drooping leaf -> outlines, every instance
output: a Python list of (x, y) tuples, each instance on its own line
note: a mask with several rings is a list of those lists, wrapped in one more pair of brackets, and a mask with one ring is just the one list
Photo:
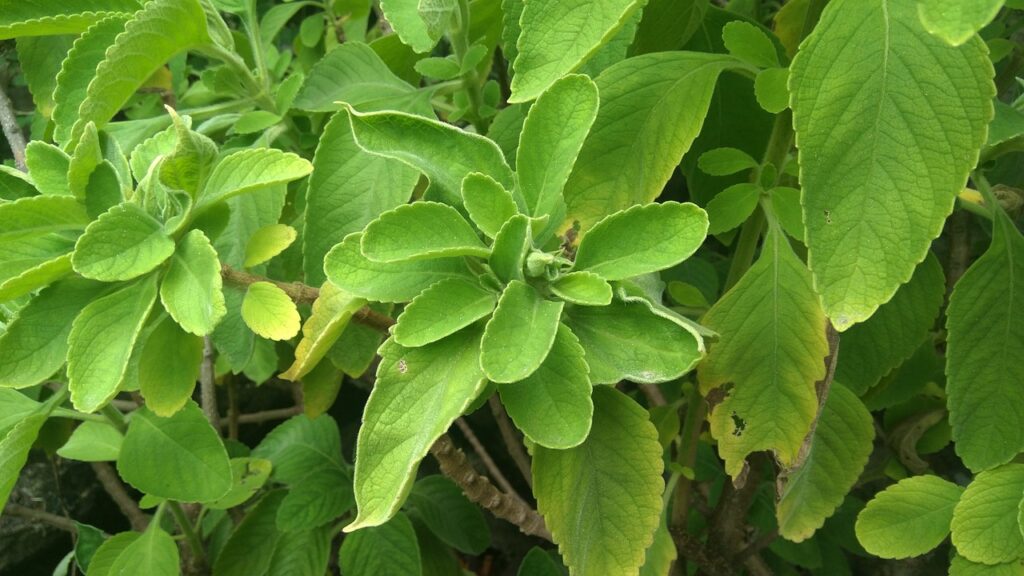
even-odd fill
[(301, 319), (294, 303), (288, 295), (278, 286), (270, 282), (263, 281), (250, 284), (242, 304), (241, 313), (246, 324), (259, 336), (272, 340), (287, 340), (293, 337), (299, 332)]
[(354, 314), (367, 304), (366, 300), (349, 294), (328, 282), (323, 285), (317, 299), (313, 304), (311, 314), (302, 327), (302, 338), (295, 350), (295, 361), (289, 369), (281, 374), (282, 378), (296, 381), (312, 371), (342, 334)]
[(604, 278), (592, 272), (578, 271), (568, 273), (555, 281), (550, 286), (552, 293), (564, 300), (574, 304), (596, 306), (605, 306), (611, 303), (612, 295), (612, 287)]
[(139, 3), (135, 0), (73, 0), (56, 5), (50, 3), (19, 0), (4, 0), (0, 5), (0, 39), (30, 36), (42, 36), (79, 33), (83, 31), (96, 21), (115, 13), (129, 14), (139, 9)]
[(853, 392), (840, 384), (833, 384), (817, 422), (806, 459), (801, 467), (794, 471), (788, 471), (783, 481), (776, 509), (780, 535), (790, 541), (801, 542), (811, 537), (837, 509), (860, 475), (873, 449), (874, 428), (871, 414)]
[(357, 444), (354, 482), (358, 511), (357, 519), (344, 528), (346, 532), (382, 524), (394, 516), (404, 499), (415, 476), (414, 472), (432, 444), (469, 405), (485, 386), (485, 378), (479, 363), (480, 329), (465, 329), (437, 342), (417, 348), (406, 349), (391, 341), (385, 342), (380, 351), (382, 359), (377, 372), (377, 380), (366, 406)]
[(1018, 512), (1024, 487), (1024, 464), (1009, 464), (979, 473), (964, 491), (953, 512), (951, 528), (953, 543), (960, 555), (971, 561), (987, 564), (996, 564), (1014, 561), (1024, 557), (1024, 538), (1018, 520)]
[(166, 417), (171, 416), (183, 407), (191, 396), (198, 378), (203, 355), (203, 338), (186, 332), (170, 317), (166, 317), (154, 327), (143, 344), (139, 361), (139, 378), (141, 393), (146, 401), (146, 406), (158, 416)]
[(463, 179), (461, 192), (465, 207), (471, 218), (483, 233), (489, 237), (494, 238), (505, 223), (519, 211), (512, 195), (499, 184), (487, 175), (472, 172)]
[(268, 148), (256, 148), (243, 150), (232, 153), (223, 158), (213, 169), (200, 196), (199, 206), (207, 206), (233, 197), (277, 184), (283, 184), (306, 176), (312, 169), (312, 163), (294, 154)]
[(77, 426), (66, 443), (57, 450), (57, 454), (63, 458), (88, 462), (109, 461), (114, 461), (118, 458), (124, 435), (111, 424), (99, 422), (84, 422)]
[(88, 226), (76, 243), (72, 263), (76, 272), (85, 277), (109, 282), (132, 279), (152, 270), (172, 255), (175, 250), (175, 241), (165, 233), (161, 224), (137, 204), (123, 203), (109, 210)]
[(440, 340), (490, 314), (497, 302), (497, 295), (475, 282), (463, 279), (450, 279), (440, 281), (422, 292), (408, 304), (398, 319), (392, 334), (396, 343), (409, 348), (421, 346)]
[(169, 418), (158, 417), (145, 406), (133, 413), (117, 463), (117, 470), (124, 480), (142, 492), (155, 496), (185, 502), (202, 502), (215, 500), (225, 495), (232, 486), (232, 473), (227, 453), (217, 433), (206, 419), (201, 409), (193, 401), (188, 401), (182, 409)]
[(419, 576), (422, 572), (419, 547), (413, 525), (404, 514), (400, 513), (393, 518), (382, 524), (358, 530), (345, 538), (342, 543), (339, 558), (340, 567), (346, 575), (359, 576)]
[[(868, 318), (908, 280), (941, 228), (978, 157), (992, 113), (993, 73), (982, 42), (977, 39), (955, 49), (927, 33), (919, 22), (914, 3), (885, 0), (842, 0), (830, 4), (793, 62), (790, 80), (791, 104), (799, 149), (809, 264), (826, 313), (840, 332)], [(928, 90), (928, 86), (948, 86), (944, 91)]]
[(644, 562), (645, 551), (652, 542), (661, 515), (662, 471), (662, 453), (656, 430), (643, 409), (629, 398), (611, 387), (596, 387), (594, 391), (594, 425), (584, 444), (567, 450), (553, 450), (537, 446), (533, 460), (534, 492), (541, 512), (572, 574), (634, 574)]
[(418, 480), (413, 486), (409, 499), (416, 518), (420, 520), (436, 535), (444, 542), (464, 553), (475, 555), (481, 554), (490, 544), (491, 532), (480, 508), (468, 500), (459, 487), (447, 477), (438, 475), (431, 475)]
[(151, 523), (147, 530), (139, 537), (125, 547), (123, 551), (113, 563), (109, 570), (109, 574), (119, 575), (129, 573), (136, 573), (157, 576), (177, 576), (180, 572), (178, 547), (174, 539), (161, 528), (158, 523)]
[(810, 272), (793, 251), (783, 233), (773, 225), (758, 260), (741, 279), (702, 319), (702, 323), (722, 335), (698, 370), (703, 392), (731, 383), (725, 400), (713, 409), (710, 419), (712, 433), (717, 440), (719, 453), (726, 462), (726, 471), (735, 478), (742, 471), (747, 454), (770, 449), (784, 466), (793, 463), (817, 413), (816, 382), (825, 376), (825, 358), (829, 351), (825, 335), (826, 319), (813, 289)]
[(971, 39), (973, 35), (994, 19), (1004, 4), (1004, 0), (976, 0), (969, 2), (953, 0), (917, 0), (918, 14), (922, 24), (928, 32), (941, 38), (952, 46), (959, 46)]
[(544, 299), (533, 287), (516, 279), (508, 284), (501, 296), (493, 315), (487, 324), (481, 345), (480, 365), (489, 379), (497, 383), (510, 383), (520, 381), (534, 373), (541, 365), (548, 354), (555, 340), (564, 303)]
[(26, 197), (35, 195), (39, 193), (34, 184), (32, 179), (26, 174), (12, 167), (4, 165), (0, 165), (0, 199), (11, 201)]
[(457, 210), (448, 205), (436, 202), (413, 202), (386, 212), (368, 225), (362, 234), (361, 245), (363, 255), (372, 261), (387, 263), (461, 256), (487, 257), (491, 252), (483, 243), (469, 224)]
[(29, 452), (55, 403), (51, 401), (25, 417), (6, 433), (0, 441), (0, 516), (7, 503), (8, 499), (29, 456)]
[(92, 412), (103, 406), (116, 394), (137, 339), (157, 295), (156, 276), (151, 275), (89, 303), (74, 320), (68, 337), (67, 370), (72, 403), (81, 412)]
[(856, 530), (857, 539), (871, 554), (883, 558), (906, 558), (921, 555), (935, 548), (949, 535), (955, 507), (963, 492), (963, 488), (936, 476), (915, 476), (903, 480), (880, 493), (862, 510), (857, 519)]
[(200, 336), (210, 334), (227, 312), (219, 263), (217, 253), (201, 230), (196, 229), (185, 235), (178, 243), (160, 288), (161, 302), (169, 314), (185, 331)]

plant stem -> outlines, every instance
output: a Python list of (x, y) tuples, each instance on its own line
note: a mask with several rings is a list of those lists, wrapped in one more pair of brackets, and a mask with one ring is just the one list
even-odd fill
[(123, 415), (117, 407), (110, 403), (107, 403), (101, 410), (103, 416), (116, 428), (123, 433), (127, 432), (127, 424)]
[(479, 440), (465, 419), (461, 417), (455, 420), (458, 427), (479, 457), (490, 475), (506, 493), (518, 499), (522, 500), (522, 498), (517, 492), (494, 461), (487, 450)]
[(91, 464), (97, 477), (104, 489), (118, 507), (124, 516), (128, 518), (133, 530), (144, 531), (149, 523), (149, 520), (136, 503), (128, 494), (124, 486), (111, 466), (105, 462), (95, 462)]
[(194, 559), (200, 562), (205, 562), (205, 554), (201, 539), (195, 531), (184, 510), (178, 502), (169, 500), (166, 503), (188, 543), (189, 547)]
[(35, 520), (72, 533), (78, 532), (75, 523), (67, 518), (41, 510), (19, 505), (14, 503), (8, 503), (3, 510), (4, 514), (19, 517), (28, 520)]
[(203, 357), (200, 372), (200, 382), (201, 404), (204, 414), (215, 430), (220, 430), (220, 420), (217, 403), (214, 361), (215, 352), (211, 338), (207, 335), (204, 339)]
[(507, 450), (515, 463), (517, 468), (527, 484), (532, 490), (532, 482), (531, 461), (524, 448), (520, 436), (512, 425), (505, 409), (496, 394), (489, 398), (488, 403), (494, 417)]
[(56, 407), (51, 414), (52, 417), (71, 419), (86, 422), (84, 421), (97, 422), (107, 424), (111, 424), (110, 419), (100, 414), (83, 413), (78, 411), (61, 407)]

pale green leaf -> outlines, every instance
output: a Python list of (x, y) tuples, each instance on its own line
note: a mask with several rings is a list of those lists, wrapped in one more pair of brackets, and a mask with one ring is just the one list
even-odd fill
[(949, 535), (955, 507), (963, 492), (963, 488), (936, 476), (916, 476), (907, 478), (877, 494), (859, 514), (856, 523), (856, 537), (869, 553), (882, 558), (907, 558), (922, 555), (937, 547)]
[(186, 332), (170, 317), (164, 317), (154, 328), (142, 345), (138, 375), (141, 393), (146, 401), (146, 406), (158, 416), (169, 417), (182, 408), (191, 397), (198, 377), (203, 356), (203, 338)]
[(420, 520), (445, 543), (466, 554), (479, 555), (487, 549), (491, 542), (490, 528), (480, 508), (475, 504), (469, 501), (460, 488), (449, 478), (439, 475), (432, 475), (421, 479), (415, 483), (409, 497), (409, 502), (413, 509), (414, 518)]
[(873, 449), (874, 426), (871, 414), (853, 392), (840, 384), (833, 384), (817, 422), (806, 458), (801, 467), (793, 471), (787, 471), (779, 478), (780, 495), (776, 508), (780, 535), (790, 541), (799, 542), (807, 540), (833, 515), (855, 483), (863, 470)]
[(742, 225), (757, 207), (762, 190), (759, 185), (748, 183), (740, 183), (731, 186), (715, 196), (708, 204), (706, 208), (709, 221), (708, 234), (721, 234)]
[(279, 287), (271, 282), (261, 281), (249, 285), (242, 303), (241, 314), (246, 324), (259, 336), (272, 340), (287, 340), (293, 337), (299, 332), (301, 319), (294, 303), (288, 295)]
[(118, 457), (125, 436), (112, 425), (105, 422), (82, 422), (74, 431), (62, 447), (57, 450), (57, 454), (63, 458), (88, 462), (115, 461)]
[(232, 486), (232, 473), (227, 453), (217, 431), (213, 429), (200, 408), (189, 400), (182, 409), (169, 418), (158, 417), (145, 406), (133, 412), (117, 463), (117, 470), (123, 479), (137, 489), (149, 495), (185, 502), (202, 502), (215, 500), (225, 495)]
[(362, 254), (372, 261), (386, 263), (463, 256), (487, 257), (490, 253), (471, 226), (456, 209), (446, 204), (435, 202), (420, 201), (400, 206), (383, 214), (367, 226), (361, 237)]
[(491, 254), (489, 260), (489, 266), (498, 278), (503, 282), (510, 282), (514, 280), (523, 280), (524, 264), (532, 244), (531, 225), (528, 217), (520, 214), (512, 217), (503, 225), (496, 235), (491, 247)]
[(579, 339), (586, 353), (586, 359), (590, 369), (590, 379), (595, 384), (613, 384), (626, 379), (643, 383), (657, 383), (675, 379), (694, 368), (703, 357), (702, 344), (689, 332), (670, 320), (653, 314), (647, 305), (640, 303), (625, 303), (614, 300), (609, 306), (572, 307), (566, 311), (565, 322)]
[(0, 302), (24, 295), (70, 272), (71, 261), (70, 254), (74, 247), (74, 240), (62, 234), (46, 234), (37, 236), (25, 237), (13, 242), (4, 243), (0, 252)]
[(394, 516), (411, 487), (419, 463), (436, 440), (482, 391), (486, 383), (479, 361), (480, 331), (476, 329), (465, 329), (437, 342), (419, 348), (405, 349), (389, 340), (381, 348), (381, 360), (375, 385), (366, 406), (357, 442), (354, 485), (358, 509), (357, 519), (344, 528), (346, 532), (382, 524)]
[(647, 412), (625, 395), (611, 387), (596, 387), (594, 391), (594, 425), (584, 444), (568, 450), (553, 450), (537, 446), (533, 460), (534, 492), (541, 512), (572, 575), (636, 573), (644, 562), (646, 550), (652, 542), (661, 515), (663, 482), (662, 452), (655, 427), (649, 422)]
[(720, 176), (726, 176), (756, 167), (760, 164), (747, 153), (736, 148), (724, 147), (712, 149), (700, 155), (697, 162), (698, 168), (709, 175)]
[(979, 473), (967, 487), (954, 509), (951, 526), (953, 543), (960, 555), (974, 562), (993, 564), (1009, 562), (1024, 558), (1024, 539), (1018, 520), (1018, 508), (1024, 493), (1024, 464), (1008, 464), (1003, 466)]
[(350, 535), (346, 536), (342, 543), (339, 555), (339, 564), (344, 574), (352, 576), (419, 576), (422, 572), (419, 546), (413, 525), (405, 515), (400, 513), (390, 520), (380, 525), (361, 529)]
[(512, 195), (499, 184), (488, 176), (478, 173), (471, 173), (463, 180), (461, 192), (465, 207), (471, 218), (483, 233), (494, 239), (502, 227), (509, 219), (518, 213), (518, 209)]
[(726, 24), (722, 30), (723, 40), (726, 48), (731, 54), (744, 61), (762, 68), (771, 68), (780, 66), (775, 45), (763, 29), (753, 24), (739, 20), (735, 20)]
[(575, 335), (564, 324), (560, 324), (550, 352), (545, 360), (533, 374), (518, 382), (497, 386), (501, 399), (515, 425), (535, 444), (552, 449), (565, 449), (577, 446), (585, 440), (590, 432), (592, 418), (594, 410), (591, 394), (592, 388), (588, 377), (589, 369), (584, 358), (584, 351)]
[(393, 333), (395, 342), (407, 348), (423, 346), (446, 337), (490, 314), (496, 305), (497, 295), (481, 286), (476, 282), (463, 279), (449, 279), (440, 281), (422, 292), (408, 304), (398, 318)]
[(232, 487), (225, 495), (214, 501), (204, 504), (207, 508), (217, 510), (225, 510), (242, 504), (247, 501), (265, 484), (271, 473), (272, 465), (269, 460), (249, 457), (231, 458), (230, 463), (232, 475)]
[[(643, 3), (637, 0), (601, 0), (587, 3), (573, 1), (553, 2), (526, 2), (519, 20), (521, 32), (516, 42), (517, 55), (513, 63), (515, 73), (512, 80), (510, 103), (525, 102), (536, 98), (556, 81), (579, 67), (626, 24)], [(565, 30), (572, 30), (573, 34), (565, 34)]]
[(157, 296), (156, 275), (151, 275), (128, 285), (87, 305), (74, 320), (68, 337), (67, 370), (72, 402), (77, 409), (84, 412), (93, 412), (107, 403), (116, 393), (127, 368), (134, 345)]
[(196, 229), (190, 232), (181, 239), (177, 246), (160, 288), (161, 302), (170, 315), (185, 331), (200, 336), (210, 334), (227, 312), (220, 273), (220, 264), (215, 250), (201, 230)]
[(74, 232), (82, 230), (89, 224), (89, 218), (84, 208), (75, 198), (68, 196), (51, 196), (42, 195), (22, 198), (12, 202), (0, 203), (0, 247), (9, 242), (27, 236), (35, 236), (49, 233)]
[(280, 254), (290, 246), (297, 236), (296, 230), (290, 226), (283, 224), (271, 224), (257, 230), (250, 239), (246, 247), (246, 257), (244, 265), (250, 267), (262, 264)]
[(967, 42), (980, 30), (995, 18), (1004, 4), (1004, 0), (918, 0), (917, 5), (921, 23), (928, 32), (941, 38), (951, 45), (958, 46)]
[(129, 14), (139, 9), (139, 2), (135, 0), (71, 0), (57, 4), (41, 0), (1, 0), (0, 5), (0, 39), (29, 36), (39, 36), (80, 33), (96, 21), (115, 13)]
[(707, 213), (695, 205), (688, 203), (665, 202), (633, 207), (611, 215), (594, 225), (581, 239), (576, 255), (574, 269), (593, 272), (608, 280), (619, 280), (668, 268), (683, 261), (695, 252), (704, 241), (708, 227)]
[(789, 93), (788, 88), (789, 70), (784, 68), (769, 68), (758, 73), (754, 84), (755, 96), (759, 105), (767, 112), (776, 114), (781, 112), (789, 107)]
[(727, 472), (734, 477), (741, 473), (746, 455), (763, 450), (772, 450), (784, 467), (793, 463), (817, 413), (818, 402), (814, 384), (825, 376), (825, 358), (830, 350), (825, 335), (827, 321), (812, 286), (810, 271), (793, 251), (782, 231), (773, 225), (758, 260), (729, 292), (725, 294), (703, 318), (701, 323), (722, 335), (698, 370), (703, 391), (730, 384), (725, 400), (714, 409), (710, 417), (712, 435), (718, 440), (718, 452), (725, 461)]
[(361, 254), (360, 247), (362, 232), (357, 232), (349, 235), (328, 253), (324, 262), (324, 269), (329, 281), (350, 293), (373, 301), (384, 302), (403, 302), (412, 300), (416, 295), (440, 280), (455, 278), (473, 278), (463, 258), (448, 258), (396, 263), (380, 263), (371, 261)]
[(726, 69), (742, 66), (740, 62), (729, 56), (681, 52), (665, 52), (630, 58), (605, 70), (596, 80), (600, 96), (600, 110), (588, 137), (580, 152), (564, 191), (569, 219), (579, 221), (585, 230), (606, 215), (633, 205), (651, 202), (658, 196), (701, 130), (719, 74)]
[(124, 203), (110, 209), (87, 227), (76, 243), (72, 263), (76, 272), (85, 277), (108, 282), (132, 279), (152, 270), (169, 258), (175, 252), (175, 242), (165, 232), (161, 224), (137, 204)]
[(551, 292), (563, 300), (573, 304), (593, 306), (605, 306), (611, 303), (612, 295), (611, 285), (602, 277), (592, 272), (579, 271), (566, 274), (550, 284)]
[(239, 195), (277, 184), (283, 184), (306, 176), (312, 169), (312, 163), (294, 154), (267, 148), (257, 148), (237, 151), (226, 156), (215, 166), (200, 196), (198, 206), (206, 206)]
[(870, 317), (912, 274), (941, 228), (976, 161), (992, 116), (993, 72), (983, 44), (978, 38), (956, 49), (923, 30), (913, 2), (885, 0), (841, 0), (830, 3), (793, 62), (789, 84), (798, 145), (809, 264), (826, 313), (840, 332)]
[(31, 180), (42, 195), (70, 195), (67, 176), (70, 161), (70, 157), (61, 149), (51, 144), (38, 140), (33, 140), (26, 146), (25, 159)]
[(178, 547), (174, 539), (169, 535), (156, 523), (152, 523), (142, 535), (129, 544), (117, 558), (109, 570), (109, 575), (126, 576), (130, 574), (145, 574), (149, 576), (178, 576), (180, 572)]
[(493, 315), (487, 324), (481, 345), (480, 365), (489, 379), (497, 383), (510, 383), (522, 380), (536, 371), (547, 356), (555, 340), (564, 303), (544, 299), (533, 287), (519, 280), (514, 280), (506, 287), (499, 300)]
[(295, 381), (312, 371), (328, 351), (341, 336), (354, 314), (366, 305), (366, 300), (349, 294), (328, 282), (323, 285), (318, 296), (312, 307), (312, 313), (302, 327), (302, 338), (294, 351), (295, 361), (289, 369), (281, 374), (282, 378)]

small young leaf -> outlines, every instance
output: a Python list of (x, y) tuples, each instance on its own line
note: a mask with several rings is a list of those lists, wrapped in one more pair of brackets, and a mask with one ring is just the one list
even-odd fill
[(343, 540), (339, 555), (339, 563), (344, 574), (354, 576), (420, 576), (422, 572), (419, 547), (413, 525), (404, 514), (400, 513), (389, 521), (380, 525), (361, 529), (348, 536)]
[(738, 20), (727, 23), (722, 30), (724, 44), (731, 54), (755, 66), (763, 68), (771, 68), (780, 66), (775, 46), (766, 33), (756, 25)]
[(160, 297), (164, 307), (173, 319), (187, 332), (200, 336), (210, 334), (227, 312), (217, 253), (201, 230), (196, 229), (184, 236), (178, 244), (160, 288)]
[(100, 422), (83, 422), (77, 427), (62, 447), (57, 450), (57, 454), (63, 458), (88, 462), (115, 461), (118, 457), (125, 436), (112, 425)]
[(490, 320), (487, 324), (481, 346), (480, 365), (489, 379), (497, 383), (510, 383), (522, 380), (536, 371), (547, 356), (555, 339), (564, 303), (546, 300), (531, 286), (519, 280), (513, 280), (505, 289)]
[(1024, 464), (1008, 464), (979, 473), (963, 493), (954, 510), (951, 525), (953, 543), (959, 554), (971, 561), (988, 564), (996, 564), (1014, 561), (1024, 557), (1024, 538), (1018, 520), (1019, 507), (1024, 491)]
[(973, 35), (984, 27), (996, 17), (1003, 5), (1004, 0), (975, 0), (968, 2), (956, 0), (918, 0), (917, 5), (921, 23), (928, 32), (941, 38), (950, 45), (959, 46), (971, 39)]
[(276, 184), (283, 184), (303, 177), (310, 173), (312, 166), (308, 161), (294, 154), (266, 148), (240, 150), (230, 154), (222, 159), (214, 168), (199, 198), (199, 206), (207, 206), (232, 197)]
[(438, 475), (430, 475), (419, 480), (414, 484), (408, 501), (414, 510), (414, 517), (422, 521), (436, 535), (447, 544), (464, 553), (474, 555), (481, 554), (490, 544), (491, 534), (486, 520), (480, 508), (468, 500), (459, 487), (447, 477)]
[(462, 279), (449, 279), (440, 281), (422, 292), (407, 305), (397, 320), (393, 333), (395, 342), (407, 348), (419, 347), (440, 340), (490, 314), (496, 305), (497, 295), (481, 286), (476, 282)]
[(759, 185), (748, 183), (740, 183), (729, 187), (714, 197), (706, 206), (709, 222), (708, 234), (721, 234), (740, 226), (756, 209), (762, 190)]
[(605, 306), (611, 303), (612, 295), (612, 289), (610, 284), (602, 277), (592, 272), (579, 271), (569, 273), (559, 278), (550, 285), (551, 292), (568, 303), (591, 306)]
[(754, 86), (755, 94), (758, 104), (767, 112), (776, 114), (781, 112), (789, 107), (789, 93), (788, 88), (789, 70), (784, 68), (768, 68), (758, 73)]
[(323, 285), (318, 297), (312, 306), (312, 313), (302, 327), (302, 338), (295, 350), (295, 361), (289, 369), (281, 374), (282, 378), (295, 381), (310, 373), (317, 365), (342, 334), (354, 314), (367, 304), (366, 300), (349, 294), (328, 282)]
[(870, 553), (881, 558), (906, 558), (923, 555), (936, 547), (949, 535), (955, 507), (963, 492), (963, 488), (936, 476), (915, 476), (903, 480), (876, 495), (859, 514), (856, 524), (857, 539)]
[(513, 216), (518, 213), (518, 209), (511, 194), (490, 177), (479, 173), (471, 173), (462, 181), (462, 196), (467, 211), (473, 221), (485, 235), (491, 238), (495, 238), (502, 226)]
[(143, 344), (139, 364), (139, 381), (141, 385), (140, 391), (146, 401), (146, 405), (158, 416), (169, 417), (182, 408), (191, 396), (198, 378), (203, 355), (203, 338), (186, 332), (170, 317), (165, 317), (155, 327)]
[(109, 570), (109, 574), (116, 574), (137, 573), (149, 576), (177, 576), (180, 572), (178, 547), (173, 538), (161, 529), (158, 523), (152, 523), (142, 535), (129, 544), (117, 558)]
[(288, 248), (297, 237), (297, 233), (295, 229), (284, 224), (273, 224), (261, 228), (250, 238), (246, 248), (246, 257), (244, 265), (250, 267), (264, 263), (273, 258)]
[(241, 313), (246, 324), (259, 336), (272, 340), (287, 340), (293, 337), (299, 332), (301, 320), (294, 303), (282, 289), (272, 283), (263, 281), (254, 283), (249, 286), (242, 304)]
[(361, 246), (363, 255), (372, 261), (386, 263), (463, 256), (487, 257), (491, 252), (482, 242), (470, 225), (454, 208), (443, 203), (422, 201), (401, 206), (382, 215), (368, 225), (362, 235)]
[(165, 233), (161, 224), (136, 204), (124, 203), (111, 209), (87, 227), (76, 243), (72, 263), (76, 272), (85, 277), (108, 282), (132, 279), (152, 270), (172, 255), (175, 250), (175, 241)]
[(611, 215), (595, 225), (581, 238), (573, 269), (593, 272), (608, 280), (619, 280), (665, 269), (681, 262), (694, 253), (704, 241), (708, 227), (707, 214), (697, 206), (687, 203), (667, 202), (634, 207)]
[(700, 155), (697, 166), (705, 173), (716, 176), (724, 176), (733, 174), (759, 166), (758, 162), (744, 151), (734, 148), (725, 147), (712, 149)]

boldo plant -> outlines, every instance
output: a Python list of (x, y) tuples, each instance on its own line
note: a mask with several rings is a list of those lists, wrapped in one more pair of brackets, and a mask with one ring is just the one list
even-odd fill
[(555, 576), (853, 574), (1011, 575), (1024, 572), (1024, 242), (1019, 225), (1024, 199), (1024, 1), (1001, 0), (0, 0), (0, 462), (0, 572), (18, 574), (277, 576)]

